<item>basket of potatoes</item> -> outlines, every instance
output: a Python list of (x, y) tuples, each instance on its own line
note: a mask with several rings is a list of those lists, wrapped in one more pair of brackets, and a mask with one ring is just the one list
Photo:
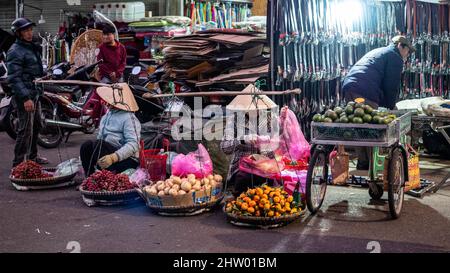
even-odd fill
[(199, 214), (203, 212), (208, 211), (219, 203), (223, 197), (223, 179), (221, 175), (208, 175), (202, 178), (198, 178), (193, 174), (188, 174), (186, 177), (172, 176), (164, 181), (157, 181), (138, 190), (144, 199), (148, 207), (154, 212), (161, 215), (174, 216), (186, 216)]

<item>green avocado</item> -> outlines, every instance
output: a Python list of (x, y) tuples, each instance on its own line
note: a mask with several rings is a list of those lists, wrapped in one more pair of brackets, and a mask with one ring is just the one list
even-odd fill
[(338, 116), (342, 114), (344, 111), (341, 107), (337, 106), (339, 107), (335, 107), (334, 110), (334, 111)]
[(331, 118), (327, 117), (325, 117), (323, 121), (325, 123), (332, 123), (333, 121)]
[(364, 104), (360, 103), (356, 103), (354, 107), (355, 108), (363, 108), (364, 106)]
[(365, 114), (364, 109), (360, 108), (356, 108), (354, 112), (355, 117), (360, 117), (362, 118)]
[(363, 117), (364, 124), (365, 123), (370, 123), (372, 120), (372, 116), (369, 114), (365, 114)]
[(333, 120), (333, 121), (337, 119), (338, 117), (338, 116), (335, 112), (331, 110), (327, 110), (325, 114), (325, 116)]
[(349, 118), (345, 116), (344, 116), (340, 118), (339, 121), (341, 123), (349, 123)]
[(347, 106), (345, 109), (346, 114), (349, 115), (353, 114), (354, 110), (355, 109), (351, 106)]
[(322, 116), (319, 114), (315, 114), (317, 115), (314, 115), (312, 120), (315, 122), (321, 122), (322, 120)]
[(376, 115), (374, 117), (373, 115), (372, 122), (375, 124), (380, 124), (380, 120), (382, 119), (380, 116)]
[(354, 117), (353, 119), (353, 123), (358, 124), (362, 124), (363, 123), (363, 119), (360, 117)]
[(348, 116), (349, 123), (352, 123), (354, 118), (354, 115), (352, 114)]
[(363, 108), (366, 114), (370, 114), (374, 111), (372, 107), (368, 105), (365, 105)]

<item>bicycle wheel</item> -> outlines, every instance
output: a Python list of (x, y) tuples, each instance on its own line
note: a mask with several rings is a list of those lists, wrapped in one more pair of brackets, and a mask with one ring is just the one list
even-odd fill
[(401, 210), (403, 205), (404, 195), (405, 179), (404, 164), (404, 160), (403, 155), (399, 148), (395, 148), (390, 159), (388, 169), (388, 196), (389, 210), (392, 218), (397, 219), (400, 215)]
[(328, 165), (327, 154), (324, 150), (320, 149), (316, 149), (313, 154), (310, 161), (307, 174), (306, 187), (306, 199), (308, 210), (313, 214), (317, 213), (321, 206), (323, 202), (325, 195), (327, 186), (328, 172)]

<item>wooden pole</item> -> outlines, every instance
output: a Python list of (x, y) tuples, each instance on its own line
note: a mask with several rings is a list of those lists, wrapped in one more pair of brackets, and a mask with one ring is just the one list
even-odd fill
[[(143, 95), (142, 98), (148, 99), (170, 97), (176, 96), (177, 97), (183, 97), (206, 96), (227, 96), (250, 95), (265, 95), (269, 96), (276, 95), (301, 94), (301, 89), (292, 89), (294, 90), (278, 91), (267, 91), (253, 92), (231, 91), (222, 91), (200, 92), (189, 92), (185, 93), (165, 94), (151, 94), (150, 92)], [(94, 82), (87, 81), (69, 80), (35, 80), (35, 83), (52, 84), (65, 84), (84, 85), (88, 85), (102, 87), (121, 88), (115, 84), (109, 84)]]
[(292, 89), (294, 90), (278, 91), (269, 91), (253, 92), (231, 91), (222, 91), (200, 92), (189, 92), (185, 93), (165, 94), (156, 94), (156, 95), (148, 93), (144, 94), (143, 97), (148, 99), (155, 98), (171, 97), (173, 96), (182, 97), (205, 96), (227, 96), (250, 95), (265, 95), (269, 96), (274, 95), (300, 94), (301, 93), (300, 89)]

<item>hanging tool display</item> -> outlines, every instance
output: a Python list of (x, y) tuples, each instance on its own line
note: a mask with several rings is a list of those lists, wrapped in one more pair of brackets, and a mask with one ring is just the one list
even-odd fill
[(354, 12), (359, 14), (353, 16), (346, 10), (345, 1), (335, 0), (326, 1), (322, 0), (306, 0), (302, 1), (288, 0), (286, 1), (277, 1), (276, 20), (278, 32), (278, 44), (277, 53), (280, 58), (277, 67), (276, 85), (281, 85), (283, 80), (296, 81), (303, 79), (314, 81), (323, 79), (328, 80), (340, 77), (361, 57), (371, 49), (387, 45), (392, 37), (405, 31), (404, 24), (397, 24), (404, 15), (404, 2), (387, 2), (361, 1)]
[(251, 5), (252, 1), (230, 1), (225, 0), (221, 1), (206, 0), (187, 0), (185, 3), (185, 16), (190, 17), (191, 19), (191, 26), (197, 30), (203, 30), (211, 28), (233, 28), (234, 23), (246, 21), (251, 14)]
[(429, 96), (442, 96), (449, 99), (450, 79), (450, 49), (449, 45), (450, 41), (449, 30), (450, 22), (449, 9), (449, 5), (441, 5), (408, 0), (406, 3), (406, 14), (407, 34), (411, 38), (416, 49), (416, 52), (412, 54), (410, 59), (405, 68), (405, 72), (403, 80), (403, 98), (421, 98)]
[[(340, 82), (351, 67), (370, 50), (388, 45), (393, 36), (401, 34), (410, 37), (417, 50), (410, 58), (406, 65), (403, 77), (402, 94), (404, 98), (423, 97), (433, 95), (449, 96), (450, 76), (450, 43), (449, 28), (450, 22), (448, 5), (425, 3), (413, 0), (398, 2), (377, 1), (309, 0), (271, 0), (269, 6), (271, 43), (272, 53), (270, 74), (272, 91), (299, 88), (303, 91), (295, 100), (298, 104), (293, 106), (303, 126), (307, 127), (313, 114), (322, 111), (326, 107), (332, 107), (341, 102), (342, 96)], [(277, 97), (279, 104), (293, 103), (291, 99), (283, 101)]]
[(46, 32), (44, 36), (38, 35), (41, 39), (42, 57), (43, 62), (48, 68), (56, 64), (67, 60), (69, 49), (67, 44), (65, 40), (60, 38), (59, 35), (52, 35)]

